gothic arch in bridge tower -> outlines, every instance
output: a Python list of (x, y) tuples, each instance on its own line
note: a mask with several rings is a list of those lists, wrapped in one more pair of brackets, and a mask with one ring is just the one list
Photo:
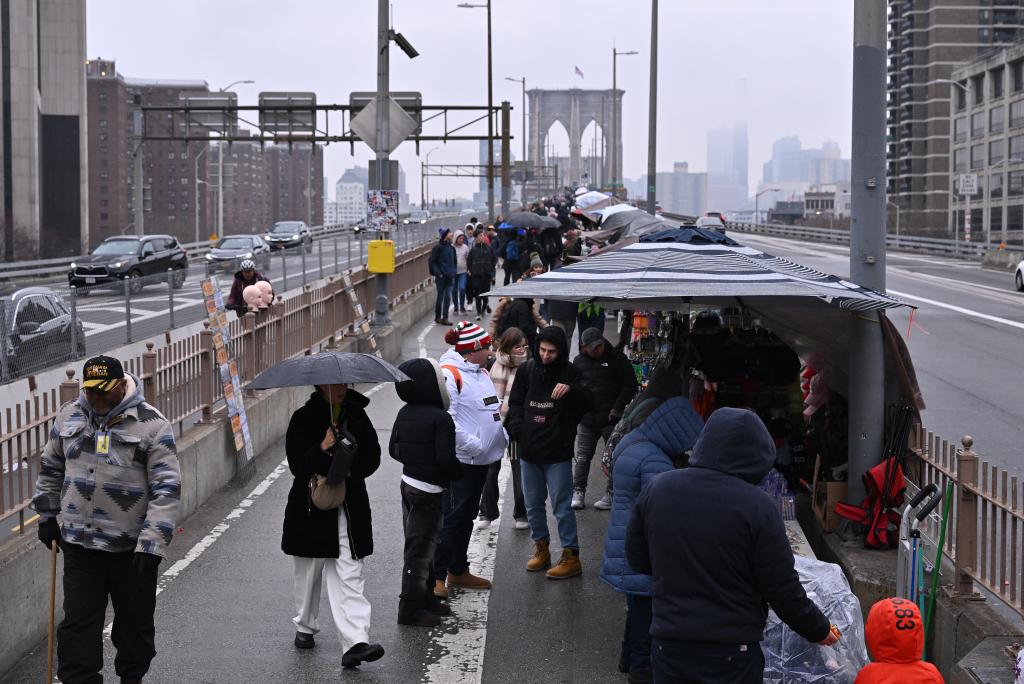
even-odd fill
[[(583, 132), (591, 122), (595, 122), (600, 128), (607, 152), (601, 177), (611, 182), (621, 182), (622, 145), (621, 140), (621, 108), (623, 89), (594, 90), (574, 89), (557, 90), (533, 89), (527, 92), (529, 99), (529, 133), (528, 160), (535, 169), (547, 160), (544, 144), (549, 130), (556, 121), (561, 122), (569, 135), (569, 178), (577, 182), (585, 170), (582, 166)], [(613, 110), (617, 125), (613, 127)]]

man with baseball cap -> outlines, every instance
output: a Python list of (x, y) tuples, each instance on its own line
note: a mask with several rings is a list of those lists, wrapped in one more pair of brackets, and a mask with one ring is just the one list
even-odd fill
[(435, 596), (448, 598), (447, 587), (483, 590), (491, 588), (489, 580), (470, 574), (467, 556), (468, 546), (490, 464), (501, 460), (507, 445), (507, 436), (501, 422), (500, 403), (491, 378), (483, 368), (491, 354), (491, 337), (480, 325), (463, 320), (445, 334), (445, 342), (454, 347), (442, 355), (439, 361), (450, 397), (449, 413), (455, 422), (456, 456), (462, 464), (462, 478), (451, 481), (451, 495), (445, 498), (443, 526), (435, 555)]
[(125, 371), (117, 358), (97, 356), (85, 361), (81, 395), (60, 408), (43, 451), (32, 507), (40, 514), (38, 537), (49, 549), (56, 543), (63, 552), (64, 617), (58, 628), (58, 677), (67, 684), (101, 681), (103, 662), (102, 636), (108, 596), (114, 608), (112, 640), (116, 650), (115, 671), (123, 684), (141, 682), (155, 654), (154, 613), (158, 567), (173, 536), (179, 508), (181, 481), (171, 423), (143, 398), (140, 379)]
[[(617, 349), (606, 340), (597, 328), (587, 328), (582, 332), (580, 342), (580, 354), (572, 361), (582, 376), (582, 385), (592, 393), (593, 402), (589, 411), (583, 415), (578, 428), (575, 454), (573, 458), (573, 485), (572, 508), (578, 510), (585, 508), (585, 495), (592, 460), (600, 438), (607, 438), (637, 391), (638, 384), (633, 367), (621, 350)], [(612, 506), (612, 482), (609, 476), (605, 492), (600, 499), (593, 504), (598, 510), (610, 510)]]

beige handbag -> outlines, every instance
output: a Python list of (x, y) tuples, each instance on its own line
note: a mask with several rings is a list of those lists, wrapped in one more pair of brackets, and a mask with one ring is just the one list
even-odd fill
[(309, 495), (312, 505), (320, 510), (331, 510), (339, 508), (345, 502), (346, 490), (346, 482), (344, 478), (348, 476), (357, 447), (355, 438), (347, 431), (347, 419), (341, 426), (334, 428), (337, 440), (333, 448), (331, 472), (342, 478), (337, 484), (329, 484), (326, 476), (316, 474), (312, 476), (309, 482)]
[(336, 509), (341, 506), (344, 502), (346, 494), (346, 481), (344, 480), (337, 484), (333, 485), (328, 484), (326, 476), (318, 475), (314, 475), (309, 482), (309, 495), (313, 506), (320, 510), (329, 510)]

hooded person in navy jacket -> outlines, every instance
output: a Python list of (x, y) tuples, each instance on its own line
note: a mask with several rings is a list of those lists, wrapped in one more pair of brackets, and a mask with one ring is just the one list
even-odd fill
[(606, 535), (600, 579), (627, 598), (627, 615), (618, 670), (629, 673), (630, 684), (651, 681), (650, 642), (652, 581), (650, 575), (635, 572), (627, 562), (625, 544), (626, 532), (632, 511), (643, 487), (662, 473), (670, 471), (685, 462), (686, 452), (692, 449), (703, 428), (703, 419), (694, 411), (687, 397), (676, 397), (663, 403), (638, 427), (625, 436), (616, 447), (614, 456), (612, 508)]
[(759, 416), (747, 410), (724, 407), (711, 414), (686, 468), (658, 475), (645, 486), (634, 509), (626, 535), (626, 555), (632, 570), (652, 576), (653, 598), (651, 657), (654, 680), (660, 683), (693, 682), (761, 683), (765, 661), (760, 648), (769, 605), (792, 630), (809, 641), (829, 645), (837, 641), (824, 614), (808, 599), (798, 577), (782, 517), (775, 502), (757, 485), (772, 467), (775, 456), (774, 442)]

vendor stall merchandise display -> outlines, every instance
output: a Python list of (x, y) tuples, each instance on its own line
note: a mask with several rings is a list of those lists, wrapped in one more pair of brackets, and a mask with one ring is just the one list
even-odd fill
[(761, 645), (765, 660), (763, 681), (767, 684), (816, 684), (853, 682), (859, 670), (869, 662), (864, 633), (864, 621), (858, 599), (853, 593), (840, 566), (795, 555), (795, 567), (808, 597), (843, 634), (838, 643), (830, 647), (811, 643), (788, 628), (773, 611), (769, 611), (764, 636)]

